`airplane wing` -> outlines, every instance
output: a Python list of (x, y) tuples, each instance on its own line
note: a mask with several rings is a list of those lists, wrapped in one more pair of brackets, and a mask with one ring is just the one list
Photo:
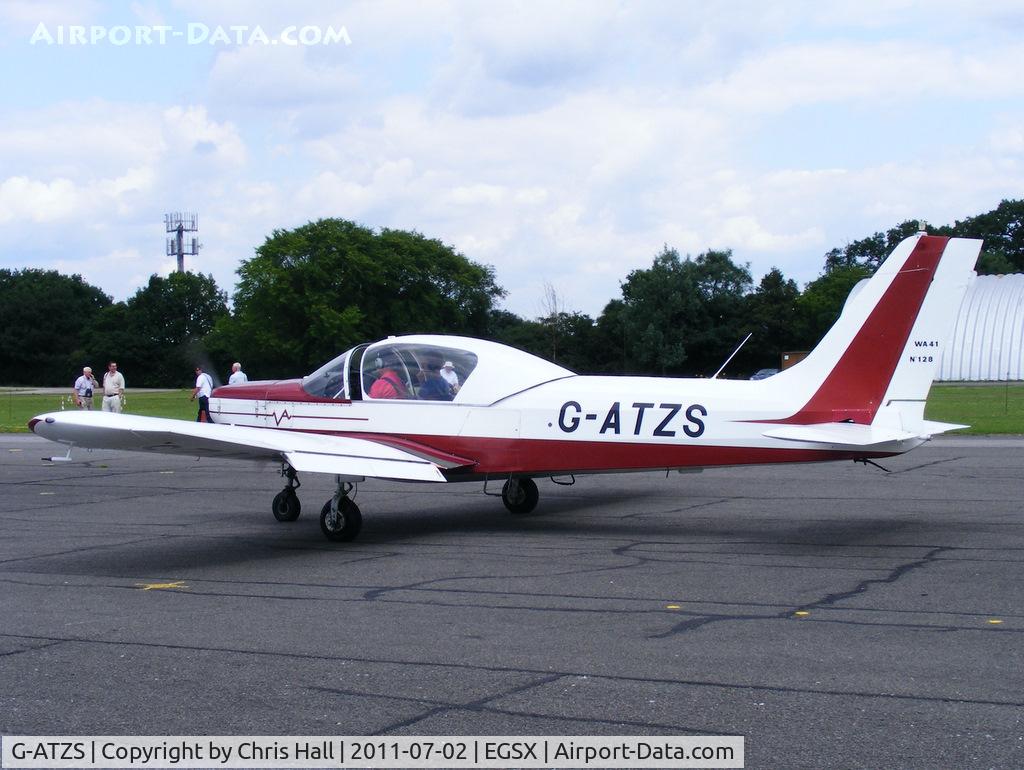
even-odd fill
[(418, 454), (414, 453), (416, 447), (398, 448), (367, 439), (306, 433), (279, 429), (192, 422), (180, 420), (101, 412), (66, 412), (44, 413), (28, 423), (31, 430), (42, 437), (67, 445), (87, 448), (125, 450), (251, 460), (284, 461), (299, 471), (402, 480), (445, 482), (438, 464), (448, 465), (427, 458), (428, 448)]

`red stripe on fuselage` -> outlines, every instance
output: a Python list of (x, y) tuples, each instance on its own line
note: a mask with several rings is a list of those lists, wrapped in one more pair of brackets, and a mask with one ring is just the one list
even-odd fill
[(456, 480), (463, 475), (480, 476), (486, 474), (550, 475), (574, 473), (596, 473), (613, 471), (826, 461), (889, 456), (895, 453), (837, 451), (802, 449), (695, 445), (496, 438), (425, 435), (375, 436), (352, 431), (341, 435), (379, 441), (401, 448), (401, 441), (456, 458), (475, 458), (475, 464), (465, 468), (441, 469), (449, 479)]
[(864, 424), (872, 422), (892, 378), (933, 278), (949, 238), (936, 236), (922, 236), (905, 263), (833, 369), (809, 401), (795, 414), (787, 418), (758, 422), (792, 424), (810, 424), (847, 421)]

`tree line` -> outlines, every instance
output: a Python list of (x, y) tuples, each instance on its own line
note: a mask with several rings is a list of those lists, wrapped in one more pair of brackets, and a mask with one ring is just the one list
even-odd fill
[[(497, 306), (505, 291), (496, 283), (493, 268), (475, 262), (439, 241), (415, 232), (387, 229), (373, 230), (345, 219), (322, 219), (291, 230), (275, 230), (240, 267), (232, 304), (211, 276), (187, 272), (153, 277), (129, 299), (119, 303), (78, 276), (38, 269), (0, 270), (0, 383), (8, 385), (70, 385), (85, 364), (101, 372), (109, 360), (116, 360), (132, 387), (182, 387), (191, 384), (193, 367), (199, 362), (216, 376), (228, 373), (232, 361), (241, 360), (252, 378), (268, 379), (306, 374), (338, 353), (358, 343), (406, 333), (447, 333), (483, 337), (519, 347), (579, 372), (706, 376), (712, 374), (748, 333), (753, 335), (722, 376), (747, 376), (758, 368), (778, 367), (782, 352), (811, 349), (837, 318), (853, 285), (871, 274), (899, 241), (917, 231), (918, 222), (908, 221), (825, 253), (822, 274), (801, 289), (774, 267), (755, 283), (748, 264), (736, 263), (731, 250), (710, 250), (692, 257), (665, 245), (648, 268), (632, 270), (621, 283), (621, 296), (611, 299), (597, 318), (565, 309), (555, 286), (546, 286), (542, 316), (528, 320)], [(938, 235), (984, 238), (978, 273), (1024, 272), (1024, 200), (1002, 201), (995, 210), (928, 231)]]

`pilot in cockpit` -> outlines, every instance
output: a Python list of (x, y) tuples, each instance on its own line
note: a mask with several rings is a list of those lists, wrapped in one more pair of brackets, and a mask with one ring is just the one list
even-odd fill
[(387, 399), (402, 399), (409, 398), (408, 389), (400, 376), (395, 370), (393, 361), (377, 358), (377, 370), (373, 373), (376, 378), (370, 388), (368, 394), (370, 398)]

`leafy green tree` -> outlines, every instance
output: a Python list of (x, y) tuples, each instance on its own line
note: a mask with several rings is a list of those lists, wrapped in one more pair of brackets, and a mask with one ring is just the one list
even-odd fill
[(537, 320), (528, 320), (506, 310), (494, 310), (491, 314), (486, 335), (487, 339), (511, 346), (550, 360), (552, 351), (550, 331), (547, 325)]
[(149, 385), (137, 378), (144, 372), (143, 363), (150, 361), (153, 357), (147, 352), (147, 347), (137, 334), (131, 320), (127, 304), (122, 301), (105, 307), (94, 317), (90, 326), (88, 338), (81, 353), (82, 360), (93, 362), (96, 377), (101, 380), (108, 362), (115, 361), (126, 378), (126, 384), (132, 387), (145, 387)]
[(413, 232), (384, 229), (378, 232), (346, 220), (334, 218), (315, 221), (292, 230), (276, 230), (239, 269), (239, 285), (234, 297), (235, 315), (217, 326), (213, 343), (218, 350), (229, 350), (259, 376), (289, 376), (308, 371), (356, 343), (404, 333), (433, 332), (485, 334), (493, 302), (505, 292), (495, 284), (493, 269), (471, 261), (441, 242)]
[(218, 287), (212, 276), (186, 272), (182, 273), (174, 272), (165, 278), (154, 275), (150, 277), (148, 284), (126, 302), (132, 324), (146, 342), (160, 348), (168, 348), (200, 339), (212, 329), (217, 319), (227, 314), (227, 294)]
[(861, 280), (870, 276), (872, 271), (865, 265), (847, 265), (835, 268), (807, 285), (795, 302), (796, 318), (795, 340), (801, 349), (811, 350), (838, 318), (853, 287)]
[(1014, 272), (1024, 272), (1024, 199), (1003, 200), (994, 210), (972, 217), (956, 221), (954, 225), (936, 229), (935, 234), (985, 239), (977, 267), (979, 274), (1002, 274)]
[(714, 371), (742, 338), (744, 296), (751, 284), (749, 268), (733, 263), (731, 251), (708, 251), (693, 259), (680, 259), (678, 252), (666, 246), (656, 257), (651, 268), (632, 271), (622, 286), (621, 328), (628, 345), (627, 357), (632, 366), (642, 371), (661, 373), (678, 372), (709, 374)]
[(595, 342), (595, 321), (588, 315), (577, 312), (563, 312), (545, 320), (549, 335), (553, 327), (556, 337), (558, 354), (553, 360), (560, 365), (580, 373), (587, 373), (595, 370), (593, 346)]
[(165, 278), (155, 275), (126, 302), (112, 306), (96, 318), (91, 348), (103, 360), (116, 360), (130, 385), (145, 387), (178, 387), (192, 383), (194, 366), (199, 362), (216, 377), (217, 369), (210, 366), (202, 341), (220, 319), (227, 316), (227, 296), (209, 275), (174, 272)]
[(593, 332), (593, 353), (591, 369), (598, 372), (611, 372), (623, 374), (632, 371), (633, 365), (629, 358), (630, 347), (628, 337), (628, 328), (626, 320), (627, 312), (625, 302), (619, 298), (609, 301), (596, 321)]
[(983, 247), (976, 264), (976, 272), (980, 275), (1002, 275), (1020, 272), (1024, 269), (1024, 267), (1014, 263), (1007, 254), (999, 251), (991, 251)]
[(915, 220), (906, 220), (883, 233), (879, 232), (860, 240), (854, 241), (843, 247), (830, 250), (825, 257), (825, 271), (828, 272), (838, 268), (861, 267), (873, 273), (898, 244), (906, 238), (918, 232), (919, 222)]
[(622, 285), (623, 321), (629, 346), (629, 357), (639, 368), (664, 374), (681, 366), (687, 358), (687, 350), (683, 343), (684, 331), (695, 327), (701, 314), (701, 299), (692, 262), (682, 260), (677, 251), (666, 246), (655, 258), (651, 268), (633, 270)]
[[(506, 310), (495, 310), (491, 312), (486, 338), (515, 347), (556, 363), (579, 373), (594, 372), (596, 356), (593, 349), (596, 339), (596, 327), (593, 319), (586, 314), (561, 311), (555, 315), (533, 320), (527, 320)], [(555, 336), (555, 346), (551, 345), (553, 332)]]
[[(932, 234), (950, 237), (976, 238), (984, 241), (977, 267), (978, 274), (1000, 274), (1024, 271), (1024, 199), (1004, 200), (992, 211), (956, 221), (953, 225), (928, 228)], [(874, 271), (900, 241), (918, 231), (919, 223), (909, 219), (883, 233), (879, 232), (828, 252), (825, 257), (825, 272), (838, 267), (861, 266)]]
[(761, 368), (779, 368), (781, 360), (781, 353), (792, 348), (801, 340), (800, 331), (795, 322), (796, 309), (800, 294), (797, 284), (792, 279), (786, 279), (778, 268), (772, 268), (761, 280), (756, 290), (747, 295), (745, 310), (746, 327), (754, 336), (737, 357), (736, 366), (754, 371)]
[(716, 251), (712, 250), (699, 255), (694, 261), (698, 274), (698, 285), (704, 301), (705, 319), (703, 325), (690, 332), (690, 344), (693, 363), (692, 373), (712, 375), (751, 330), (746, 314), (746, 297), (752, 287), (752, 279), (748, 265), (738, 265), (732, 261), (732, 250)]
[(28, 269), (11, 271), (0, 269), (0, 382), (5, 384), (71, 386), (83, 366), (91, 362), (83, 354), (88, 338), (88, 328), (97, 315), (111, 305), (111, 298), (97, 288), (86, 283), (79, 275), (67, 276), (51, 270)]
[(516, 329), (528, 322), (520, 316), (510, 311), (504, 309), (492, 308), (488, 314), (486, 330), (482, 336), (486, 339), (503, 343), (516, 333)]

